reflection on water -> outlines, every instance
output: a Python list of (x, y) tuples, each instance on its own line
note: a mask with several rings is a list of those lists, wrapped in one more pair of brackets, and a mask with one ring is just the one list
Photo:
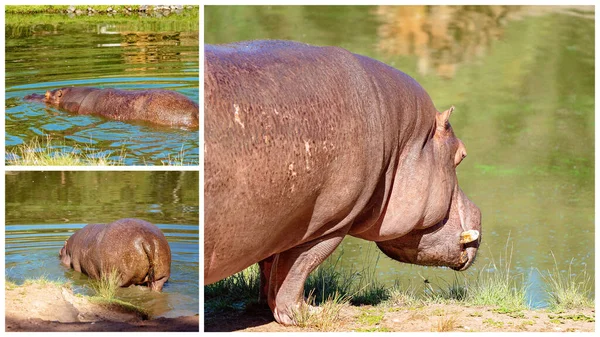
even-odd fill
[(58, 257), (58, 253), (64, 242), (77, 230), (89, 223), (107, 223), (125, 217), (135, 217), (154, 223), (163, 231), (172, 251), (171, 276), (160, 295), (139, 287), (120, 289), (118, 296), (143, 306), (157, 316), (175, 316), (197, 314), (199, 309), (199, 217), (198, 201), (199, 195), (198, 172), (6, 172), (6, 217), (5, 234), (6, 278), (20, 283), (27, 279), (35, 279), (43, 276), (52, 280), (70, 281), (74, 283), (76, 292), (90, 293), (87, 276), (62, 266)]
[(44, 24), (23, 24), (9, 17), (6, 26), (6, 148), (10, 151), (18, 144), (28, 143), (36, 137), (41, 143), (50, 135), (54, 149), (87, 154), (95, 157), (105, 155), (110, 160), (130, 165), (155, 165), (170, 164), (197, 165), (199, 160), (199, 139), (197, 130), (189, 130), (161, 127), (141, 122), (123, 122), (110, 120), (95, 116), (80, 116), (67, 113), (40, 103), (22, 101), (25, 95), (68, 86), (88, 86), (104, 88), (133, 89), (162, 89), (175, 90), (199, 102), (199, 64), (197, 19), (189, 20), (173, 18), (149, 21), (139, 19), (109, 18), (88, 22), (83, 20)]
[(564, 6), (379, 6), (376, 12), (382, 24), (378, 27), (378, 47), (384, 54), (399, 55), (415, 55), (417, 59), (417, 69), (421, 75), (426, 75), (431, 71), (442, 77), (449, 78), (454, 77), (457, 67), (471, 63), (487, 55), (492, 45), (492, 41), (501, 40), (504, 36), (504, 29), (509, 21), (522, 19), (529, 16), (557, 13), (580, 16), (582, 10), (588, 13), (591, 8), (583, 6), (570, 7)]
[[(479, 272), (495, 273), (489, 264), (504, 259), (512, 252), (511, 274), (531, 283), (528, 295), (534, 306), (544, 305), (544, 280), (540, 276), (554, 269), (554, 253), (560, 272), (566, 274), (572, 261), (572, 273), (586, 272), (594, 278), (594, 96), (595, 92), (594, 7), (521, 6), (517, 7), (445, 6), (376, 7), (356, 6), (250, 6), (246, 7), (206, 6), (205, 11), (205, 42), (220, 43), (257, 39), (290, 39), (312, 44), (340, 46), (353, 52), (375, 58), (412, 76), (427, 90), (438, 110), (456, 106), (451, 122), (457, 135), (466, 145), (469, 155), (457, 170), (460, 187), (482, 210), (482, 246), (473, 267), (461, 274), (448, 269), (401, 264), (382, 256), (377, 263), (378, 280), (388, 283), (423, 285), (423, 278), (444, 285), (458, 277), (476, 278)], [(365, 250), (377, 250), (373, 243), (347, 237), (342, 244), (343, 255), (339, 264), (346, 268), (376, 264), (377, 257), (365, 259)]]

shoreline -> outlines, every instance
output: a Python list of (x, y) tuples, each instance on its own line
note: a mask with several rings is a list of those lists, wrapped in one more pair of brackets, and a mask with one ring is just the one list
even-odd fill
[(104, 303), (99, 303), (86, 296), (75, 294), (68, 286), (49, 282), (32, 282), (17, 286), (6, 284), (5, 289), (5, 314), (6, 332), (92, 331), (112, 332), (117, 331), (153, 331), (157, 332), (176, 331), (199, 331), (199, 315), (183, 316), (172, 318), (166, 318), (162, 317), (150, 319), (138, 311), (128, 309), (116, 304)]

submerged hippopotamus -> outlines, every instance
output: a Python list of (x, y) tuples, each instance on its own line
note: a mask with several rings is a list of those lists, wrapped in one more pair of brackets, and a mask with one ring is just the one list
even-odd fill
[(199, 124), (199, 109), (198, 104), (178, 92), (167, 90), (133, 90), (129, 91), (114, 89), (103, 89), (88, 87), (69, 87), (47, 91), (45, 95), (33, 94), (25, 96), (26, 100), (43, 102), (71, 113), (86, 115), (97, 115), (116, 120), (129, 121), (144, 121), (160, 125), (191, 128), (197, 128)]
[(148, 222), (137, 219), (121, 219), (108, 224), (90, 224), (77, 231), (66, 241), (59, 253), (61, 263), (79, 272), (86, 274), (93, 279), (99, 279), (116, 270), (120, 278), (119, 286), (124, 287), (132, 285), (146, 285), (155, 291), (161, 291), (164, 284), (169, 278), (170, 274), (171, 253), (169, 245), (165, 237), (159, 228)]
[(449, 121), (453, 107), (440, 113), (435, 108), (430, 97), (416, 81), (404, 73), (375, 60), (335, 47), (319, 47), (287, 41), (255, 41), (224, 45), (205, 45), (205, 229), (204, 274), (205, 284), (210, 284), (240, 271), (257, 262), (261, 267), (262, 290), (277, 322), (294, 325), (293, 312), (303, 301), (303, 286), (308, 275), (332, 253), (346, 235), (374, 241), (387, 256), (402, 262), (425, 265), (447, 266), (457, 270), (465, 270), (472, 264), (481, 240), (481, 212), (458, 187), (456, 168), (467, 154), (465, 146), (455, 135)]

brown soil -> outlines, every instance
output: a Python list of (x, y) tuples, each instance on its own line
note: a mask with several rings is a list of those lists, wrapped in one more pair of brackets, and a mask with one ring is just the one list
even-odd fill
[(174, 318), (161, 318), (146, 320), (140, 314), (127, 312), (115, 306), (109, 307), (92, 303), (85, 297), (75, 296), (70, 289), (52, 284), (38, 284), (34, 283), (15, 287), (6, 287), (6, 298), (5, 302), (6, 314), (6, 331), (145, 331), (199, 331), (199, 316), (185, 316)]
[(422, 331), (453, 331), (470, 332), (474, 331), (489, 332), (519, 332), (523, 331), (536, 332), (594, 332), (595, 312), (593, 308), (557, 313), (541, 310), (529, 310), (502, 314), (500, 310), (489, 307), (469, 307), (454, 305), (433, 304), (414, 308), (393, 307), (353, 306), (344, 306), (340, 312), (339, 317), (334, 323), (325, 325), (325, 328), (313, 327), (300, 328), (295, 326), (289, 327), (283, 326), (275, 322), (269, 308), (250, 308), (242, 312), (210, 313), (205, 313), (205, 332), (224, 331), (283, 332), (316, 331), (399, 331), (403, 332)]

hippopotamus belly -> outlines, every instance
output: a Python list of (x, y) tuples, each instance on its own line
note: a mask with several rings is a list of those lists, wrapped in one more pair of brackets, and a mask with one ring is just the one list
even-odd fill
[(155, 225), (139, 219), (123, 219), (107, 224), (90, 224), (75, 232), (65, 243), (59, 254), (61, 263), (94, 279), (99, 279), (107, 276), (115, 271), (119, 277), (119, 286), (124, 287), (132, 285), (146, 285), (155, 291), (160, 291), (170, 275), (171, 251), (168, 243), (162, 232)]

